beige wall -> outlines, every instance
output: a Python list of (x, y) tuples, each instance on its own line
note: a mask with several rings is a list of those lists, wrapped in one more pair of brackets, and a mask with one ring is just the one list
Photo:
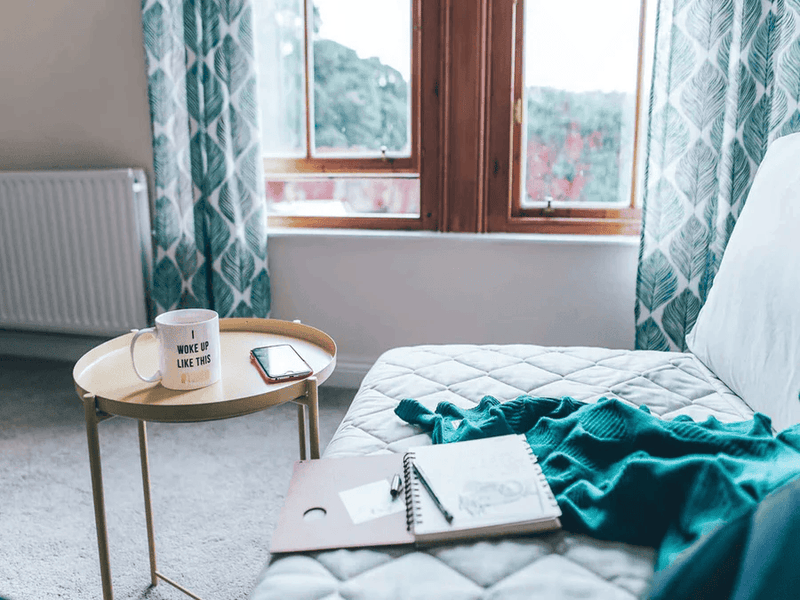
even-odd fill
[(141, 167), (152, 177), (152, 154), (139, 0), (3, 0), (0, 10), (0, 170)]

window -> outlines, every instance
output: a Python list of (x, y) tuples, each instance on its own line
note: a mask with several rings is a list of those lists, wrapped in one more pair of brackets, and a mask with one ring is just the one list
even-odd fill
[(638, 233), (640, 222), (634, 184), (637, 179), (642, 70), (644, 66), (643, 47), (645, 0), (616, 0), (605, 2), (590, 0), (567, 0), (558, 3), (541, 0), (520, 0), (513, 19), (515, 45), (512, 75), (512, 152), (509, 197), (490, 202), (490, 230), (578, 233)]
[[(415, 229), (436, 229), (428, 203), (435, 197), (436, 173), (426, 176), (420, 157), (426, 148), (421, 138), (421, 128), (437, 131), (438, 112), (420, 90), (435, 87), (436, 71), (422, 66), (422, 48), (437, 47), (437, 4), (413, 0), (258, 0), (256, 17), (259, 82), (266, 189), (271, 224), (290, 226), (356, 227)], [(425, 43), (419, 24), (423, 20), (431, 25)]]
[(256, 33), (264, 161), (270, 221), (272, 226), (351, 227), (478, 232), (638, 233), (639, 213), (634, 201), (641, 94), (644, 0), (546, 2), (542, 0), (381, 0), (257, 0)]

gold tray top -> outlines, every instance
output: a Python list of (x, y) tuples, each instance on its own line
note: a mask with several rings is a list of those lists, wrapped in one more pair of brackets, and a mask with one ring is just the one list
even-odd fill
[[(122, 335), (98, 346), (81, 357), (72, 371), (77, 393), (82, 397), (88, 393), (96, 396), (97, 408), (102, 412), (149, 421), (186, 422), (228, 418), (246, 414), (305, 396), (306, 382), (302, 380), (283, 383), (266, 383), (250, 361), (249, 352), (252, 347), (290, 343), (310, 365), (319, 384), (325, 381), (334, 369), (337, 349), (333, 339), (318, 329), (298, 323), (269, 319), (245, 318), (220, 319), (222, 377), (219, 382), (201, 389), (185, 391), (169, 390), (157, 383), (146, 383), (137, 377), (132, 366), (129, 348), (133, 333)], [(135, 351), (137, 365), (144, 376), (153, 373), (158, 369), (155, 338), (145, 335), (137, 343)]]

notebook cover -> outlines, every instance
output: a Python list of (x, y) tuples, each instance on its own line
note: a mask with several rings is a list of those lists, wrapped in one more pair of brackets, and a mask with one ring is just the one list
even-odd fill
[[(413, 543), (414, 537), (407, 527), (405, 493), (401, 493), (394, 501), (403, 506), (397, 512), (355, 524), (339, 493), (386, 480), (386, 495), (392, 478), (403, 471), (403, 454), (391, 454), (375, 455), (301, 461), (296, 462), (289, 489), (271, 540), (270, 553), (278, 553), (343, 548), (393, 545)], [(306, 518), (306, 512), (315, 508), (325, 509), (325, 515), (320, 518)]]

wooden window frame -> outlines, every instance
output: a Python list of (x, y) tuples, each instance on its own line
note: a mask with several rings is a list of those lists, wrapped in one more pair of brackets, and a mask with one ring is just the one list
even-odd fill
[[(522, 98), (522, 45), (524, 0), (412, 0), (413, 47), (411, 72), (412, 136), (411, 158), (363, 159), (332, 158), (264, 159), (265, 177), (290, 179), (337, 174), (358, 177), (405, 177), (420, 176), (420, 215), (324, 217), (269, 215), (269, 227), (341, 228), (486, 233), (547, 233), (613, 235), (639, 235), (642, 215), (636, 203), (641, 121), (646, 0), (641, 0), (634, 135), (632, 190), (629, 204), (622, 208), (522, 208), (520, 203), (521, 125), (514, 121), (514, 100)], [(310, 149), (310, 118), (307, 113), (307, 141)]]
[(487, 192), (488, 232), (567, 234), (623, 235), (639, 235), (641, 227), (641, 210), (637, 205), (637, 185), (639, 161), (645, 33), (647, 0), (641, 0), (639, 20), (637, 74), (630, 199), (626, 206), (617, 208), (579, 207), (523, 207), (521, 201), (522, 148), (524, 120), (515, 115), (515, 106), (522, 108), (524, 100), (523, 77), (523, 58), (524, 0), (498, 1), (492, 3), (490, 42), (489, 78), (492, 90), (507, 90), (511, 93), (498, 93), (492, 104), (492, 111), (500, 116), (492, 121), (493, 127), (489, 135), (490, 158), (487, 173), (489, 183)]
[[(333, 157), (312, 157), (311, 111), (306, 109), (306, 157), (298, 159), (264, 158), (264, 170), (266, 178), (290, 180), (337, 175), (359, 178), (378, 177), (387, 178), (420, 176), (420, 212), (418, 216), (411, 215), (327, 217), (268, 215), (270, 226), (285, 227), (378, 229), (413, 230), (438, 229), (440, 214), (438, 201), (440, 184), (439, 120), (441, 111), (439, 98), (441, 29), (440, 12), (436, 1), (412, 0), (412, 56), (410, 89), (411, 115), (411, 157), (357, 158)], [(306, 72), (306, 98), (313, 103), (313, 58), (307, 55), (305, 60)], [(308, 0), (304, 4), (306, 15), (306, 49), (309, 37), (308, 16)]]

